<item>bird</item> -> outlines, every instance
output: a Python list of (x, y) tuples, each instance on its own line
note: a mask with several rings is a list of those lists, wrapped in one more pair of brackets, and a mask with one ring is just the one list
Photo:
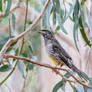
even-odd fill
[(56, 38), (55, 37), (53, 33), (49, 30), (45, 30), (47, 29), (43, 30), (40, 30), (39, 33), (43, 36), (45, 44), (46, 52), (47, 52), (49, 57), (53, 64), (54, 63), (56, 65), (60, 65), (61, 66), (65, 65), (72, 70), (78, 74), (80, 78), (81, 78), (87, 81), (86, 77), (85, 77), (79, 69), (73, 64), (73, 60), (72, 59), (69, 55), (60, 44)]

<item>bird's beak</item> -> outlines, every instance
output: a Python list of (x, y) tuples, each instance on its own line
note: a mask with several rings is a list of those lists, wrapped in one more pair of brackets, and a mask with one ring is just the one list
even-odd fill
[(41, 30), (37, 33), (43, 34), (45, 32)]
[(41, 34), (41, 31), (37, 32)]

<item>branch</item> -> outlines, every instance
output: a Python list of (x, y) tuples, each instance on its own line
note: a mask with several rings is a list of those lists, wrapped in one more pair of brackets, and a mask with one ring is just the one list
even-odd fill
[(26, 61), (33, 64), (38, 65), (38, 66), (47, 68), (51, 69), (58, 74), (64, 79), (68, 81), (69, 82), (74, 82), (72, 81), (67, 79), (58, 72), (57, 70), (61, 70), (66, 72), (73, 78), (80, 84), (84, 86), (92, 89), (92, 87), (84, 83), (79, 80), (72, 74), (70, 73), (72, 72), (68, 72), (70, 71), (62, 68), (52, 67), (51, 65), (45, 64), (41, 64), (37, 62), (35, 62), (29, 59), (24, 57), (16, 56), (11, 55), (3, 54), (3, 57), (6, 58), (14, 58), (14, 59)]
[(45, 5), (40, 15), (34, 22), (30, 27), (29, 29), (22, 33), (18, 36), (14, 38), (9, 39), (5, 45), (3, 47), (1, 51), (2, 54), (4, 54), (8, 48), (9, 48), (11, 44), (17, 41), (22, 38), (32, 30), (40, 20), (43, 16), (50, 2), (50, 0), (48, 0)]

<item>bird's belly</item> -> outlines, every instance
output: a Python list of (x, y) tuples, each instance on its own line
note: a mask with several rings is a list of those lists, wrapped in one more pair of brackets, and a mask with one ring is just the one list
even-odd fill
[(49, 56), (50, 59), (53, 64), (58, 65), (58, 62), (51, 57)]

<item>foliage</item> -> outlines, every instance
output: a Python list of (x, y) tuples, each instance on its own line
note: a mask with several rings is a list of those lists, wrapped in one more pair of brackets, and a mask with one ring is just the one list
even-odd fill
[[(81, 0), (80, 2), (77, 0), (73, 0), (73, 2), (69, 2), (66, 0), (51, 0), (51, 1), (45, 13), (45, 14), (41, 20), (41, 21), (40, 25), (36, 26), (33, 30), (20, 41), (19, 40), (10, 45), (10, 46), (7, 51), (7, 54), (19, 55), (20, 56), (27, 57), (35, 61), (40, 61), (41, 59), (41, 38), (38, 32), (40, 30), (40, 26), (43, 29), (51, 29), (50, 21), (50, 17), (52, 14), (52, 21), (53, 25), (56, 25), (56, 32), (61, 30), (66, 35), (70, 32), (66, 29), (65, 24), (67, 21), (71, 21), (74, 25), (73, 26), (73, 30), (72, 30), (74, 42), (77, 49), (78, 50), (79, 50), (77, 42), (78, 42), (78, 28), (84, 40), (86, 45), (90, 47), (92, 47), (92, 21), (89, 10), (88, 9), (85, 5), (86, 0)], [(17, 15), (13, 12), (11, 12), (12, 4), (13, 4), (12, 0), (0, 0), (0, 10), (1, 14), (3, 11), (4, 13), (3, 17), (0, 16), (0, 27), (10, 27), (4, 32), (0, 33), (0, 50), (2, 50), (2, 49), (9, 39), (12, 38), (16, 37), (16, 33), (21, 33), (25, 31), (34, 23), (34, 19), (33, 21), (32, 18), (28, 18), (25, 15), (25, 23), (21, 23), (24, 22), (24, 21), (20, 21), (21, 25), (19, 25), (16, 23), (17, 19)], [(0, 72), (6, 72), (12, 70), (12, 72), (13, 72), (17, 65), (19, 69), (24, 79), (28, 81), (26, 77), (29, 72), (32, 74), (32, 71), (34, 71), (34, 67), (37, 67), (33, 64), (31, 64), (27, 62), (21, 62), (20, 60), (16, 61), (15, 59), (5, 59), (7, 62), (7, 60), (12, 62), (12, 64), (8, 63), (6, 65), (6, 62), (0, 66)], [(44, 7), (46, 0), (42, 0), (39, 4), (38, 0), (28, 0), (28, 4), (32, 6), (37, 13), (38, 10), (38, 14), (40, 11), (41, 13), (42, 7)], [(63, 79), (57, 83), (54, 87), (52, 92), (56, 92), (61, 88), (62, 90), (66, 90), (64, 88), (67, 82)], [(82, 85), (79, 84), (76, 86), (72, 84), (71, 83), (71, 88), (72, 88), (74, 92), (83, 92), (84, 89)], [(88, 20), (88, 25), (86, 22), (84, 18), (85, 13), (84, 15), (83, 7), (86, 7), (86, 11)], [(85, 28), (88, 28), (89, 26), (90, 32), (90, 37), (88, 38), (87, 34), (86, 36)], [(92, 79), (88, 77), (85, 73), (83, 73), (89, 81), (89, 85), (91, 85), (92, 87)], [(23, 1), (26, 5), (27, 8), (27, 0), (20, 0), (18, 4), (19, 6)], [(68, 73), (67, 73), (63, 76), (68, 79), (71, 77)], [(92, 89), (86, 88), (87, 90), (87, 92), (91, 92), (92, 90)], [(10, 76), (13, 73), (10, 73), (9, 75)], [(8, 35), (11, 34), (11, 37)], [(9, 78), (7, 76), (7, 78), (5, 80)], [(15, 30), (19, 29), (18, 30), (18, 31)], [(0, 83), (1, 85), (2, 83), (2, 82)], [(10, 21), (10, 25), (9, 23)], [(67, 8), (68, 7), (70, 8)]]

